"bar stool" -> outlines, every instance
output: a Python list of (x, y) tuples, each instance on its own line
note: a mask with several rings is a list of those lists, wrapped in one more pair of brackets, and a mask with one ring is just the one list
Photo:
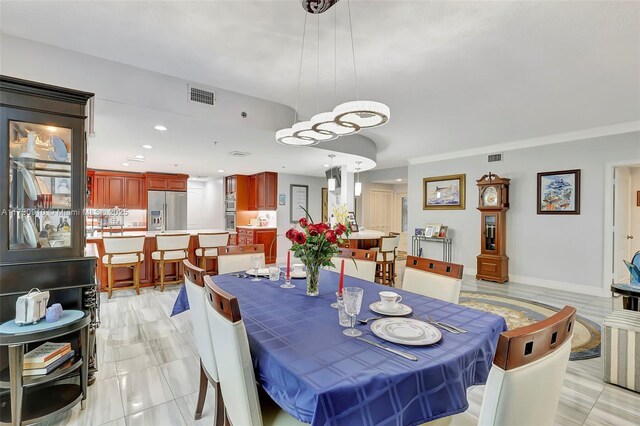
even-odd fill
[[(121, 236), (115, 237), (112, 236), (108, 237), (103, 237), (104, 253), (101, 260), (103, 264), (107, 267), (108, 273), (108, 279), (107, 283), (108, 289), (108, 298), (110, 299), (114, 290), (134, 288), (136, 290), (136, 294), (140, 294), (139, 287), (140, 267), (144, 259), (143, 251), (145, 236)], [(119, 281), (117, 284), (132, 284), (132, 286), (115, 286), (113, 274), (113, 268), (133, 268), (133, 273), (132, 280)]]
[(379, 246), (371, 249), (378, 252), (377, 259), (376, 259), (379, 271), (378, 271), (377, 276), (381, 277), (381, 283), (384, 285), (395, 285), (395, 268), (396, 250), (398, 246), (400, 238), (399, 234), (380, 237)]
[[(157, 247), (157, 251), (152, 252), (152, 259), (154, 263), (154, 288), (156, 284), (156, 268), (159, 267), (159, 270), (161, 291), (164, 291), (165, 284), (177, 284), (183, 282), (182, 272), (180, 272), (182, 261), (188, 258), (188, 249), (190, 238), (190, 234), (178, 234), (164, 235), (158, 234), (156, 237)], [(165, 281), (165, 264), (175, 264), (175, 279), (170, 281)]]
[(214, 259), (214, 268), (211, 274), (216, 275), (218, 269), (217, 265), (218, 247), (227, 246), (229, 238), (229, 233), (198, 233), (198, 239), (199, 247), (195, 252), (197, 258), (201, 269), (206, 271), (207, 259)]

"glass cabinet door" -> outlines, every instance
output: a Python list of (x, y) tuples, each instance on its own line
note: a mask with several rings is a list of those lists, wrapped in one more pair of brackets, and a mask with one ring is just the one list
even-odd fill
[(72, 185), (72, 129), (16, 120), (8, 120), (9, 138), (9, 163), (7, 168), (9, 175), (9, 250), (58, 248), (57, 247), (69, 248), (72, 244), (72, 233), (77, 230), (72, 229), (73, 220)]
[(496, 239), (497, 215), (484, 215), (484, 252), (496, 252)]

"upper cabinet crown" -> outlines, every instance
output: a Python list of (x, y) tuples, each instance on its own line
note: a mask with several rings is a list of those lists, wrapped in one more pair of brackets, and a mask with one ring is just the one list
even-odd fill
[(145, 180), (143, 176), (139, 174), (129, 174), (118, 172), (95, 171), (91, 170), (88, 174), (88, 187), (89, 191), (87, 205), (92, 208), (111, 208), (146, 209), (146, 197)]
[(187, 191), (187, 183), (188, 175), (180, 174), (167, 174), (145, 173), (146, 183), (146, 189), (149, 190), (174, 191)]

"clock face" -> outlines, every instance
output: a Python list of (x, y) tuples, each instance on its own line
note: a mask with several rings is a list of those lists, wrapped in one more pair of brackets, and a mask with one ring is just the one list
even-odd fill
[(482, 199), (484, 207), (485, 206), (497, 206), (498, 204), (498, 193), (496, 187), (492, 186), (489, 186), (484, 190)]

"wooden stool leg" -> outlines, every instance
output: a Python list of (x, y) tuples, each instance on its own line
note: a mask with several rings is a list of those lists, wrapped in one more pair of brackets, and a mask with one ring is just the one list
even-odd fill
[(206, 256), (202, 255), (204, 256), (200, 257), (200, 268), (205, 270), (205, 274), (206, 272)]
[(153, 267), (152, 276), (153, 288), (155, 289), (156, 287), (158, 273), (157, 275), (157, 268), (158, 264), (157, 262), (152, 260)]
[(160, 270), (161, 288), (161, 292), (165, 291), (164, 290), (165, 271), (164, 265), (164, 261), (160, 261), (159, 266)]
[(136, 292), (137, 295), (141, 294), (140, 293), (139, 278), (140, 274), (139, 273), (140, 263), (136, 263), (136, 264), (134, 267), (134, 272), (133, 270), (134, 276), (134, 285)]
[(112, 273), (112, 266), (109, 264), (107, 268), (108, 270), (108, 299), (110, 299), (112, 295), (113, 280)]

